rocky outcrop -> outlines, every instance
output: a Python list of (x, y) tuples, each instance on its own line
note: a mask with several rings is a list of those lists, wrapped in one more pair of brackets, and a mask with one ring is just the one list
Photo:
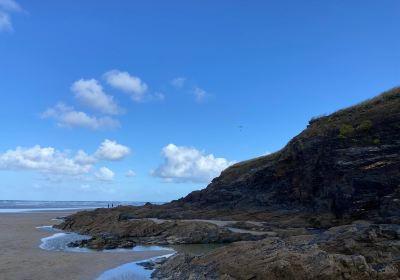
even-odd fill
[(200, 221), (181, 221), (173, 220), (157, 222), (147, 219), (139, 220), (123, 219), (118, 215), (112, 215), (100, 209), (95, 211), (87, 211), (78, 213), (69, 217), (62, 223), (56, 227), (63, 230), (78, 232), (82, 234), (94, 236), (91, 239), (78, 241), (68, 244), (73, 247), (85, 247), (98, 250), (103, 249), (128, 248), (134, 247), (136, 244), (147, 245), (201, 244), (214, 243), (228, 243), (245, 240), (259, 240), (267, 235), (253, 235), (249, 233), (238, 232), (234, 232), (226, 228), (220, 227), (214, 224)]
[(250, 220), (267, 221), (273, 225), (286, 226), (299, 226), (328, 227), (348, 223), (357, 219), (366, 219), (381, 223), (399, 223), (400, 211), (400, 88), (396, 88), (375, 98), (332, 114), (311, 120), (307, 128), (287, 144), (282, 150), (270, 155), (235, 164), (224, 171), (203, 190), (193, 192), (181, 199), (162, 205), (147, 204), (142, 207), (121, 207), (109, 210), (110, 213), (117, 212), (132, 218), (155, 217), (173, 219), (186, 219), (195, 218), (208, 219), (213, 218), (229, 220)]
[(203, 256), (192, 256), (185, 254), (180, 254), (169, 259), (156, 270), (152, 275), (154, 279), (191, 279), (195, 280), (218, 279), (294, 279), (298, 280), (309, 279), (333, 280), (340, 279), (400, 279), (400, 226), (383, 224), (379, 225), (367, 223), (354, 223), (356, 224), (334, 227), (320, 234), (308, 235), (298, 235), (285, 238), (272, 237), (254, 242), (238, 242), (223, 248), (217, 249)]
[(294, 138), (280, 151), (271, 155), (239, 163), (227, 169), (204, 190), (193, 192), (184, 198), (169, 204), (170, 207), (188, 207), (206, 209), (232, 209), (246, 211), (290, 212), (290, 216), (301, 215), (315, 225), (326, 223), (326, 217), (330, 220), (331, 224), (344, 223), (357, 219), (367, 219), (379, 222), (399, 223), (400, 211), (400, 89), (394, 89), (375, 98), (350, 108), (311, 121), (306, 130)]
[[(152, 276), (157, 279), (300, 279), (383, 279), (400, 279), (400, 171), (400, 87), (367, 101), (332, 114), (311, 120), (306, 129), (287, 144), (282, 150), (270, 155), (235, 164), (224, 171), (203, 190), (193, 192), (184, 198), (161, 205), (147, 204), (141, 207), (120, 207), (78, 213), (67, 218), (58, 228), (93, 235), (93, 239), (76, 245), (98, 248), (128, 246), (136, 244), (178, 244), (236, 242), (231, 245), (200, 256), (179, 254), (163, 263)], [(179, 219), (215, 219), (235, 222), (223, 226), (197, 221), (179, 221)], [(161, 223), (145, 218), (176, 219)], [(249, 231), (263, 231), (260, 235)], [(359, 220), (369, 221), (354, 223)]]

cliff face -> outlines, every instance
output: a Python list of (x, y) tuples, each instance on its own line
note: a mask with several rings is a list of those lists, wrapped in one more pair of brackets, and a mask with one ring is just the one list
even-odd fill
[(211, 219), (267, 221), (272, 224), (284, 226), (305, 226), (328, 227), (340, 224), (346, 224), (359, 219), (365, 219), (380, 223), (400, 223), (400, 88), (396, 88), (355, 106), (312, 120), (304, 131), (290, 141), (282, 150), (270, 155), (238, 163), (225, 170), (203, 190), (193, 192), (181, 199), (162, 205), (147, 204), (142, 207), (118, 207), (107, 211), (130, 218), (140, 218), (151, 217), (180, 219), (181, 218), (191, 219), (196, 218)]
[[(271, 155), (239, 163), (227, 169), (203, 190), (194, 192), (183, 198), (163, 205), (147, 204), (141, 207), (121, 207), (80, 212), (66, 218), (58, 228), (96, 235), (92, 240), (72, 245), (98, 248), (133, 247), (136, 243), (157, 244), (232, 242), (235, 243), (199, 256), (188, 255), (181, 253), (161, 264), (152, 275), (154, 279), (265, 279), (265, 275), (272, 279), (400, 279), (400, 87), (358, 105), (312, 120), (304, 131), (294, 138), (281, 150)], [(221, 228), (209, 222), (192, 220), (197, 218), (223, 220), (244, 220), (261, 222), (237, 222)], [(137, 219), (138, 218), (192, 219), (182, 221)], [(238, 240), (259, 240), (248, 242), (233, 242)], [(253, 236), (254, 231), (260, 231), (261, 235)]]
[(193, 192), (186, 197), (166, 205), (165, 208), (193, 208), (213, 210), (234, 209), (257, 211), (289, 211), (331, 215), (338, 219), (369, 219), (390, 222), (399, 222), (400, 204), (400, 88), (396, 88), (368, 101), (323, 117), (311, 120), (307, 128), (292, 140), (281, 150), (274, 154), (239, 163), (227, 169), (204, 190)]

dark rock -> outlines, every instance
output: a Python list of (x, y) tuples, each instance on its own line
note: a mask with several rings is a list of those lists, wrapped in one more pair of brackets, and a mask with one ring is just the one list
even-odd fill
[[(238, 163), (225, 170), (204, 189), (200, 191), (194, 191), (184, 198), (162, 205), (149, 205), (142, 207), (127, 206), (105, 210), (100, 210), (105, 220), (109, 216), (122, 214), (137, 218), (153, 217), (172, 219), (189, 219), (194, 218), (211, 219), (266, 221), (277, 224), (281, 227), (329, 227), (350, 222), (359, 219), (371, 220), (380, 223), (400, 223), (400, 88), (396, 88), (377, 97), (360, 104), (314, 120), (310, 124), (304, 131), (294, 138), (281, 150), (273, 154)], [(87, 215), (85, 223), (90, 222), (90, 215)]]
[(313, 235), (302, 235), (285, 238), (269, 238), (254, 242), (238, 242), (223, 248), (217, 249), (205, 255), (196, 257), (185, 254), (180, 254), (169, 259), (152, 274), (153, 279), (205, 279), (268, 279), (272, 280), (285, 279), (354, 279), (358, 280), (367, 279), (399, 279), (400, 261), (400, 243), (398, 237), (381, 235), (382, 229), (390, 228), (396, 232), (400, 226), (386, 225), (372, 225), (368, 223), (362, 223), (332, 228), (324, 233)]
[(146, 269), (149, 270), (153, 270), (155, 266), (155, 263), (152, 261), (146, 261), (144, 262), (140, 262), (136, 264), (142, 266)]
[(118, 219), (118, 215), (104, 217), (101, 212), (96, 215), (90, 212), (82, 212), (71, 216), (69, 220), (62, 223), (58, 227), (64, 230), (73, 231), (93, 236), (91, 239), (74, 242), (70, 244), (72, 246), (85, 247), (98, 250), (102, 249), (129, 248), (137, 244), (154, 244), (161, 245), (186, 244), (228, 243), (245, 240), (249, 241), (262, 239), (265, 236), (259, 235), (254, 235), (247, 233), (243, 233), (233, 232), (228, 229), (210, 223), (197, 221), (167, 221), (159, 223), (147, 219), (141, 220), (122, 220)]
[[(162, 205), (146, 205), (142, 207), (124, 206), (116, 208), (81, 212), (68, 217), (57, 227), (64, 230), (88, 234), (100, 239), (81, 243), (99, 247), (115, 243), (103, 239), (105, 233), (116, 237), (118, 245), (128, 240), (136, 243), (153, 244), (179, 244), (235, 242), (226, 248), (217, 249), (203, 256), (178, 255), (168, 260), (153, 275), (157, 279), (273, 279), (400, 279), (399, 249), (400, 197), (400, 88), (396, 88), (375, 98), (335, 113), (312, 120), (304, 131), (294, 138), (281, 150), (273, 154), (238, 163), (226, 169), (203, 190), (193, 192), (181, 199)], [(174, 219), (211, 219), (235, 221), (262, 221), (262, 226), (257, 229), (248, 223), (237, 224), (239, 228), (273, 231), (270, 237), (234, 232), (209, 223), (199, 222), (168, 221), (161, 224), (152, 220), (133, 220), (145, 218)], [(353, 222), (366, 219), (371, 222)], [(236, 242), (243, 240), (253, 242)]]
[(148, 270), (153, 270), (158, 268), (167, 261), (168, 258), (166, 257), (162, 257), (158, 258), (154, 259), (156, 260), (152, 260), (136, 263), (141, 266)]

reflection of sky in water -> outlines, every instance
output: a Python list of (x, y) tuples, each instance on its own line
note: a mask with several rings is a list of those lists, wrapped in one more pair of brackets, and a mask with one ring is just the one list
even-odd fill
[[(80, 248), (68, 247), (67, 244), (78, 240), (89, 239), (92, 237), (86, 235), (82, 235), (75, 233), (67, 233), (57, 229), (52, 228), (52, 226), (42, 226), (37, 228), (52, 234), (53, 235), (41, 239), (40, 248), (45, 250), (54, 251), (60, 251), (78, 253), (90, 253), (96, 251), (86, 248)], [(106, 271), (99, 276), (96, 280), (133, 280), (150, 279), (153, 270), (146, 270), (144, 267), (137, 264), (142, 262), (151, 261), (163, 257), (169, 257), (175, 253), (172, 253), (167, 255), (125, 264)], [(134, 246), (133, 249), (121, 249), (103, 250), (103, 252), (133, 252), (155, 251), (168, 250), (174, 252), (174, 249), (152, 245), (147, 246), (145, 245)]]
[[(39, 226), (38, 229), (54, 234), (48, 237), (42, 238), (41, 241), (40, 248), (46, 250), (55, 251), (76, 252), (89, 253), (97, 250), (87, 249), (89, 248), (71, 247), (66, 246), (68, 243), (80, 240), (90, 239), (91, 237), (87, 235), (82, 235), (75, 233), (63, 232), (62, 230), (56, 229), (51, 226)], [(152, 245), (139, 245), (130, 249), (120, 248), (114, 249), (102, 250), (102, 252), (128, 252), (159, 251), (164, 250), (171, 251), (175, 251), (170, 248)]]
[(150, 279), (153, 270), (147, 270), (143, 267), (137, 264), (139, 263), (149, 261), (153, 261), (159, 258), (172, 256), (174, 254), (170, 254), (162, 256), (152, 258), (150, 259), (144, 260), (130, 263), (119, 266), (113, 269), (108, 270), (101, 274), (96, 280), (135, 280)]
[(78, 240), (88, 239), (92, 238), (90, 236), (82, 235), (74, 233), (67, 233), (60, 232), (56, 233), (51, 236), (43, 238), (41, 240), (40, 248), (45, 250), (54, 251), (78, 252), (90, 252), (91, 250), (84, 248), (76, 248), (68, 247), (67, 244)]
[(175, 251), (172, 248), (164, 247), (153, 245), (138, 245), (134, 247), (133, 246), (133, 251), (137, 252), (150, 251), (159, 251), (164, 250)]

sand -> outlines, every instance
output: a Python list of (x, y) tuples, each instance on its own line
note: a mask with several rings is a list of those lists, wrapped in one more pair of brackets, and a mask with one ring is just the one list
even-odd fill
[(47, 212), (42, 213), (0, 213), (0, 280), (39, 280), (93, 280), (104, 271), (126, 263), (166, 254), (171, 253), (167, 251), (133, 252), (105, 253), (97, 252), (91, 253), (74, 253), (46, 251), (39, 248), (41, 238), (52, 235), (52, 234), (36, 228), (38, 226), (50, 225), (58, 222), (51, 220), (56, 217), (65, 215), (67, 213), (55, 212)]

